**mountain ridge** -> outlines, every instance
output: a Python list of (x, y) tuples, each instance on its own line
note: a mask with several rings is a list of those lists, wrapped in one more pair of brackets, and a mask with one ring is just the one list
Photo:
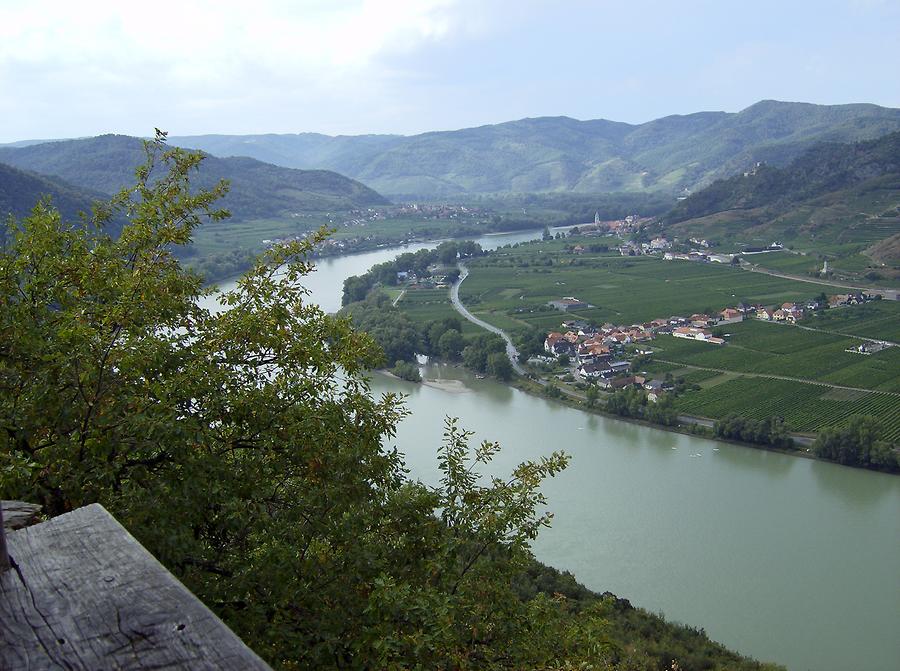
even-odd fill
[(536, 192), (680, 191), (697, 189), (761, 160), (782, 166), (817, 142), (868, 140), (900, 129), (900, 110), (866, 103), (830, 105), (762, 100), (738, 112), (701, 112), (668, 116), (638, 124), (599, 119), (580, 120), (565, 116), (527, 118), (455, 130), (431, 131), (415, 135), (327, 135), (312, 133), (288, 134), (174, 136), (169, 139), (175, 145), (192, 145), (217, 156), (246, 155), (296, 168), (328, 168), (357, 179), (386, 195), (439, 198), (489, 193)]
[(722, 242), (757, 245), (777, 240), (805, 254), (813, 254), (808, 265), (801, 258), (799, 267), (807, 271), (825, 258), (847, 280), (858, 281), (863, 277), (875, 281), (900, 279), (900, 131), (873, 140), (851, 143), (822, 142), (805, 151), (784, 168), (764, 164), (729, 178), (718, 180), (676, 204), (656, 225), (677, 238), (703, 237)]
[[(221, 204), (231, 210), (234, 220), (281, 217), (298, 212), (354, 209), (389, 202), (382, 196), (363, 184), (332, 171), (291, 169), (273, 165), (248, 157), (220, 158), (207, 154), (192, 182), (197, 188), (209, 188), (223, 178), (230, 180), (230, 189)], [(0, 147), (0, 162), (25, 170), (63, 180), (77, 187), (109, 195), (134, 182), (134, 169), (145, 161), (143, 140), (129, 136), (108, 134), (91, 138), (34, 144), (18, 147)]]

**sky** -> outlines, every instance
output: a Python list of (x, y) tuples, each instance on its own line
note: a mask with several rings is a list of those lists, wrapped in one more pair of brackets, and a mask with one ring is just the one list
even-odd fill
[(111, 132), (147, 136), (159, 127), (175, 135), (321, 132), (331, 134), (401, 133), (460, 128), (536, 116), (561, 115), (641, 123), (662, 116), (711, 110), (738, 111), (764, 98), (829, 104), (864, 102), (900, 108), (900, 0), (735, 1), (727, 0), (160, 0), (139, 3), (123, 0), (0, 0), (0, 143), (26, 139), (78, 137)]

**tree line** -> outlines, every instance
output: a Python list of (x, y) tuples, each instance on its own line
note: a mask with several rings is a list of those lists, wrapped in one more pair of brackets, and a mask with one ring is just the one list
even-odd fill
[[(413, 273), (419, 278), (431, 277), (430, 267), (439, 263), (445, 266), (455, 265), (458, 260), (483, 255), (484, 252), (479, 244), (472, 241), (445, 241), (433, 249), (423, 249), (416, 252), (408, 252), (398, 255), (395, 259), (375, 265), (362, 275), (349, 277), (343, 282), (342, 305), (346, 306), (354, 302), (363, 301), (372, 289), (378, 286), (396, 286), (402, 281), (397, 274)], [(454, 281), (459, 275), (458, 269), (450, 269), (443, 275), (449, 275), (449, 280)]]

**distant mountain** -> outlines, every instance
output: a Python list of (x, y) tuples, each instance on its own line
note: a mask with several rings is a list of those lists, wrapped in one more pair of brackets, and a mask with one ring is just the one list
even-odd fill
[(11, 214), (19, 219), (28, 215), (41, 197), (50, 196), (54, 205), (61, 213), (65, 220), (74, 221), (80, 212), (90, 213), (93, 201), (107, 199), (105, 194), (89, 191), (69, 184), (59, 179), (21, 170), (11, 166), (0, 163), (0, 218), (4, 218)]
[[(662, 220), (674, 233), (703, 233), (714, 237), (769, 238), (779, 237), (789, 240), (801, 237), (817, 240), (821, 244), (866, 246), (900, 232), (900, 131), (874, 140), (850, 144), (822, 143), (806, 151), (783, 168), (764, 164), (728, 179), (719, 180), (678, 203)], [(891, 257), (897, 242), (873, 247)]]
[(64, 140), (66, 138), (59, 138), (57, 139), (37, 139), (23, 140), (7, 143), (0, 143), (0, 147), (23, 147), (50, 142), (56, 142)]
[[(207, 156), (192, 183), (198, 187), (209, 188), (223, 178), (230, 180), (231, 188), (223, 203), (237, 220), (281, 217), (296, 212), (344, 210), (386, 203), (386, 199), (361, 183), (328, 170), (296, 170), (272, 165), (250, 158), (221, 158)], [(115, 135), (105, 135), (100, 137), (38, 144), (14, 148), (0, 146), (0, 161), (24, 169), (61, 178), (77, 186), (109, 195), (134, 182), (134, 170), (145, 158), (142, 141), (137, 138)]]
[(581, 121), (565, 117), (543, 117), (446, 132), (431, 132), (413, 136), (375, 135), (333, 137), (319, 134), (230, 136), (222, 135), (171, 137), (172, 144), (195, 147), (219, 156), (248, 156), (287, 167), (331, 169), (363, 181), (384, 194), (438, 197), (466, 194), (557, 191), (596, 192), (659, 190), (671, 193), (702, 188), (717, 178), (728, 176), (760, 161), (782, 166), (811, 146), (822, 141), (845, 142), (871, 139), (900, 129), (900, 110), (865, 104), (829, 106), (764, 100), (738, 113), (708, 112), (666, 117), (638, 125), (602, 120)]

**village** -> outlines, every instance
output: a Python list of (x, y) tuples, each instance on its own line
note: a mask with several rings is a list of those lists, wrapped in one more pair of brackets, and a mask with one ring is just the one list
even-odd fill
[[(532, 357), (528, 362), (533, 365), (562, 364), (571, 367), (572, 379), (596, 385), (600, 389), (611, 391), (632, 387), (644, 388), (649, 401), (655, 402), (675, 387), (671, 380), (648, 379), (636, 370), (654, 351), (649, 345), (659, 334), (696, 341), (715, 346), (726, 346), (725, 333), (718, 334), (721, 327), (753, 319), (794, 325), (812, 312), (847, 305), (859, 305), (877, 298), (859, 291), (826, 297), (820, 296), (801, 303), (786, 302), (779, 306), (752, 305), (742, 302), (733, 307), (726, 307), (714, 315), (696, 314), (654, 319), (648, 322), (624, 326), (607, 323), (597, 326), (581, 319), (567, 319), (561, 322), (562, 331), (549, 331), (544, 341), (545, 356)], [(564, 312), (594, 307), (573, 296), (548, 302), (549, 306)], [(891, 344), (874, 341), (864, 343), (848, 351), (861, 354), (872, 354)]]

